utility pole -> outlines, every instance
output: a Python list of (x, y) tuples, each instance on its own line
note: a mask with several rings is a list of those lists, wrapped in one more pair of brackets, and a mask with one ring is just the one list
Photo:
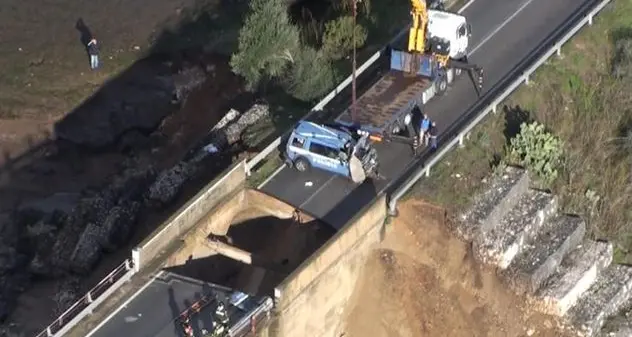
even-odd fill
[(356, 105), (356, 26), (357, 8), (357, 4), (358, 0), (350, 0), (353, 1), (353, 24), (352, 31), (353, 29), (352, 40), (353, 47), (352, 60), (352, 93), (351, 114), (351, 118), (353, 123), (357, 122)]

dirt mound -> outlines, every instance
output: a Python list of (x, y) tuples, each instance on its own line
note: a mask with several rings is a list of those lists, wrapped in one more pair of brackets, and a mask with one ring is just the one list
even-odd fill
[(530, 312), (521, 306), (525, 301), (509, 292), (492, 271), (481, 270), (472, 258), (468, 245), (451, 236), (446, 229), (445, 212), (428, 206), (416, 201), (410, 201), (400, 206), (400, 215), (391, 225), (390, 232), (383, 244), (372, 253), (346, 310), (348, 314), (345, 337), (367, 336), (378, 337), (457, 336), (564, 336), (561, 332), (555, 330), (556, 323), (553, 318)]

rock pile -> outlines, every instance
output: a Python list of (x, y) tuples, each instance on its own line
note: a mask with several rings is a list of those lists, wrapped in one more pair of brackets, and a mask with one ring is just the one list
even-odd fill
[(13, 214), (0, 216), (0, 320), (4, 320), (12, 310), (17, 296), (28, 286), (30, 279), (59, 279), (61, 290), (57, 295), (58, 310), (63, 311), (78, 298), (79, 276), (88, 275), (105, 252), (111, 252), (125, 244), (132, 234), (136, 220), (144, 201), (143, 196), (156, 175), (150, 167), (146, 169), (128, 169), (111, 179), (111, 183), (104, 187), (102, 192), (82, 195), (56, 195), (23, 205)]
[(207, 144), (200, 149), (194, 151), (190, 157), (185, 159), (174, 166), (161, 172), (156, 180), (150, 187), (147, 196), (148, 200), (159, 207), (173, 201), (180, 191), (183, 185), (198, 173), (200, 167), (199, 163), (207, 157), (220, 154), (236, 144), (240, 140), (243, 133), (247, 128), (263, 118), (269, 116), (269, 110), (267, 106), (263, 105), (255, 105), (242, 114), (232, 109), (211, 131), (209, 135), (206, 139)]
[[(586, 225), (580, 217), (558, 213), (556, 197), (543, 191), (530, 190), (528, 173), (520, 168), (508, 167), (504, 172), (492, 180), (487, 191), (478, 196), (470, 209), (463, 213), (454, 231), (464, 240), (471, 241), (475, 257), (481, 262), (495, 267), (510, 287), (520, 294), (526, 294), (532, 307), (544, 313), (561, 317), (568, 327), (579, 336), (597, 336), (609, 319), (622, 316), (621, 312), (632, 303), (632, 266), (612, 265), (612, 244), (585, 239)], [(609, 324), (603, 336), (630, 336), (630, 324)]]

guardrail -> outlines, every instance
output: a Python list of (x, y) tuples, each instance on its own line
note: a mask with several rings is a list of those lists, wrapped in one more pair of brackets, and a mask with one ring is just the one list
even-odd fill
[(270, 312), (274, 306), (274, 302), (270, 297), (266, 297), (264, 301), (256, 308), (248, 313), (229, 329), (229, 336), (234, 337), (245, 336), (249, 334), (255, 325), (255, 328), (261, 320), (270, 319)]
[[(246, 163), (246, 171), (247, 175), (250, 175), (252, 169), (272, 153), (281, 144), (281, 140), (292, 130), (290, 129), (274, 140), (265, 148)], [(340, 93), (350, 85), (352, 81), (353, 75), (350, 75), (344, 80), (334, 89), (310, 110), (301, 120), (305, 120), (312, 116), (315, 112), (320, 111)], [(402, 30), (393, 38), (389, 41), (387, 45), (375, 53), (364, 63), (360, 67), (356, 69), (356, 76), (358, 76), (368, 69), (374, 63), (382, 57), (382, 55), (388, 48), (392, 44), (401, 38), (409, 29), (410, 25)]]
[[(398, 186), (392, 192), (388, 203), (389, 211), (395, 213), (398, 200), (424, 176), (429, 176), (431, 168), (439, 162), (447, 153), (458, 145), (462, 145), (470, 132), (476, 126), (491, 112), (495, 112), (499, 104), (504, 100), (523, 83), (528, 84), (530, 75), (554, 54), (560, 55), (562, 46), (587, 24), (591, 25), (593, 18), (612, 0), (603, 0), (594, 7), (592, 1), (587, 2), (585, 7), (592, 8), (588, 13), (584, 13), (587, 9), (583, 7), (584, 11), (579, 10), (576, 16), (583, 17), (566, 34), (559, 38), (578, 18), (571, 18), (564, 26), (559, 28), (535, 51), (531, 55), (537, 56), (528, 57), (511, 72), (507, 75), (465, 113), (461, 119), (454, 123), (444, 135), (440, 137), (441, 150), (435, 154), (423, 153), (420, 158), (409, 165), (406, 174), (402, 175), (403, 181), (394, 183), (393, 186)], [(131, 262), (140, 260), (137, 250), (131, 260), (126, 260), (35, 337), (61, 337), (92, 311), (110, 295), (131, 278), (141, 266)], [(303, 119), (310, 117), (314, 112), (319, 111), (350, 84), (352, 80), (351, 74), (312, 109)], [(263, 150), (249, 161), (244, 163), (246, 174), (279, 146), (283, 136), (276, 139)], [(394, 37), (386, 47), (377, 52), (358, 68), (356, 74), (360, 75), (381, 57), (390, 45), (399, 39), (408, 29), (409, 25)], [(267, 303), (256, 315), (263, 315), (267, 309)], [(532, 62), (532, 58), (542, 55), (537, 61)], [(497, 94), (502, 88), (506, 88), (501, 94)]]
[(53, 322), (35, 337), (61, 337), (86, 316), (92, 313), (93, 310), (123, 284), (130, 279), (135, 272), (130, 260), (126, 260), (116, 268), (86, 294), (63, 313)]
[[(316, 112), (320, 111), (352, 83), (353, 75), (351, 74), (309, 111), (301, 120), (305, 120), (313, 116)], [(402, 38), (403, 35), (408, 32), (410, 28), (410, 24), (409, 24), (399, 32), (381, 49), (375, 53), (356, 70), (356, 77), (360, 75), (368, 69), (372, 65), (382, 57), (384, 53), (388, 51), (390, 46)], [(251, 170), (272, 153), (276, 149), (280, 146), (282, 139), (290, 133), (291, 129), (274, 140), (265, 148), (246, 163), (246, 174), (250, 177)], [(447, 0), (443, 3), (448, 7), (451, 7), (457, 4), (460, 0)], [(472, 0), (471, 0), (456, 12), (460, 13), (468, 7)]]
[[(473, 128), (479, 124), (490, 112), (495, 113), (500, 104), (523, 83), (528, 85), (530, 76), (554, 54), (561, 56), (561, 48), (567, 42), (582, 28), (587, 24), (592, 25), (593, 18), (606, 6), (612, 1), (610, 0), (603, 0), (597, 4), (593, 1), (589, 1), (561, 26), (548, 36), (543, 43), (505, 76), (487, 93), (472, 106), (468, 110), (463, 116), (449, 127), (447, 131), (439, 140), (440, 144), (444, 144), (438, 152), (432, 154), (427, 151), (421, 155), (420, 159), (413, 162), (402, 176), (405, 180), (400, 183), (392, 184), (396, 187), (391, 194), (388, 206), (390, 214), (396, 214), (396, 207), (398, 200), (416, 184), (422, 177), (430, 175), (431, 168), (439, 162), (447, 153), (458, 145), (463, 145), (464, 141)], [(504, 88), (503, 93), (497, 93)]]

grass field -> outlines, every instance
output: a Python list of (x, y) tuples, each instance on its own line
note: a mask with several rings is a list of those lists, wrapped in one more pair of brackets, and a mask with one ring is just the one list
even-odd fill
[(535, 120), (542, 123), (564, 142), (565, 150), (562, 176), (549, 187), (561, 200), (564, 211), (581, 215), (589, 221), (592, 237), (613, 240), (616, 245), (616, 262), (632, 264), (632, 152), (630, 148), (632, 124), (632, 114), (629, 109), (632, 97), (629, 93), (629, 82), (615, 79), (611, 75), (614, 43), (619, 39), (632, 38), (632, 0), (616, 0), (596, 18), (593, 26), (585, 29), (563, 48), (563, 58), (552, 58), (548, 64), (539, 69), (529, 86), (523, 86), (504, 103), (504, 110), (490, 116), (474, 130), (464, 148), (453, 151), (433, 171), (431, 177), (422, 181), (414, 193), (456, 210), (465, 206), (480, 188), (482, 180), (492, 172), (494, 167), (504, 157), (506, 143), (517, 131), (520, 121)]

